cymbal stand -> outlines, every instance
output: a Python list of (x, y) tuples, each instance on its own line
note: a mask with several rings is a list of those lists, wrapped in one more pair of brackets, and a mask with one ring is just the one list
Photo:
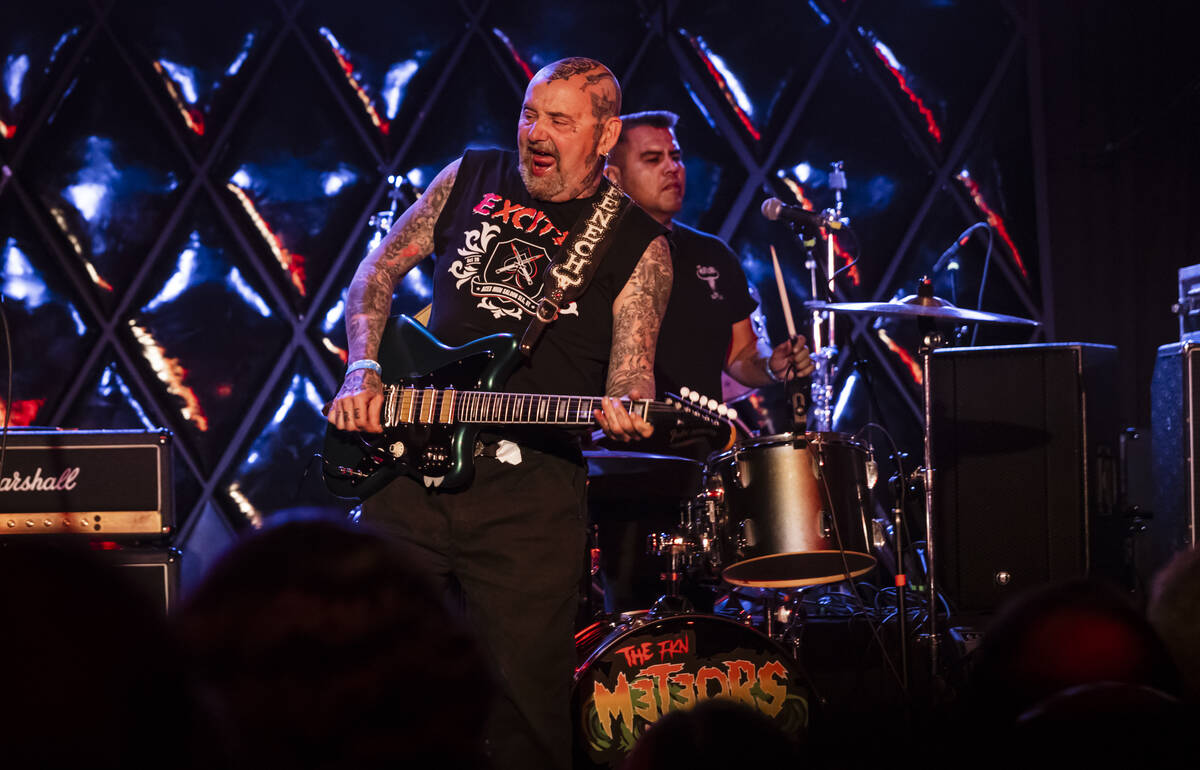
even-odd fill
[[(812, 316), (811, 358), (814, 364), (814, 372), (811, 376), (809, 422), (814, 431), (825, 432), (832, 430), (833, 395), (836, 376), (836, 362), (839, 352), (835, 342), (835, 312), (813, 309)], [(818, 296), (817, 262), (810, 253), (805, 265), (810, 271), (812, 296)], [(833, 242), (831, 237), (827, 237), (827, 274), (832, 275), (834, 261)], [(832, 279), (828, 284), (828, 293), (832, 296), (833, 284)]]
[[(896, 564), (895, 589), (896, 587), (898, 643), (900, 659), (900, 671), (902, 687), (907, 692), (909, 684), (908, 641), (907, 636), (908, 632), (907, 611), (905, 595), (907, 588), (907, 574), (904, 567), (903, 532), (903, 510), (898, 501), (893, 511), (893, 531), (895, 542)], [(907, 482), (901, 480), (902, 484)]]
[[(934, 477), (932, 443), (932, 412), (931, 359), (934, 351), (944, 344), (941, 334), (934, 329), (933, 320), (929, 318), (918, 318), (918, 328), (922, 335), (922, 343), (919, 350), (922, 362), (923, 446), (922, 484), (923, 488), (926, 537), (926, 576), (928, 592), (928, 633), (930, 641), (931, 676), (937, 675), (939, 641), (937, 623), (938, 602), (937, 598), (935, 548), (935, 529), (933, 511), (934, 487)], [(922, 280), (917, 293), (928, 292), (932, 297), (932, 286), (927, 278)]]
[[(837, 346), (827, 345), (820, 350), (813, 353), (812, 358), (815, 366), (811, 383), (811, 394), (810, 423), (813, 430), (819, 432), (827, 432), (832, 430), (833, 397), (836, 372)], [(832, 327), (832, 313), (830, 313), (830, 319)]]
[[(835, 342), (835, 324), (836, 314), (832, 311), (813, 310), (813, 322), (812, 359), (815, 366), (811, 384), (811, 416), (810, 423), (814, 431), (827, 432), (832, 430), (834, 389), (837, 372), (835, 363), (839, 352)], [(850, 221), (842, 216), (843, 202), (842, 192), (847, 188), (843, 161), (835, 161), (829, 176), (829, 185), (835, 195), (835, 206), (820, 213), (828, 224), (825, 228), (826, 257), (825, 274), (826, 278), (825, 295), (831, 300), (835, 299), (836, 286), (834, 280), (836, 268), (833, 228), (847, 226)], [(811, 273), (812, 295), (814, 299), (818, 297), (817, 286), (816, 263), (811, 254), (806, 264)], [(822, 321), (827, 321), (826, 339), (822, 340)]]
[[(810, 345), (811, 356), (814, 366), (810, 389), (810, 411), (813, 428), (817, 431), (829, 431), (831, 411), (829, 404), (831, 398), (833, 379), (832, 372), (838, 351), (833, 344), (833, 332), (834, 316), (832, 312), (813, 309)], [(818, 273), (817, 262), (802, 235), (797, 232), (797, 237), (806, 248), (807, 259), (804, 263), (810, 274), (810, 290), (812, 298), (818, 297)], [(828, 344), (824, 339), (826, 322), (828, 322)]]

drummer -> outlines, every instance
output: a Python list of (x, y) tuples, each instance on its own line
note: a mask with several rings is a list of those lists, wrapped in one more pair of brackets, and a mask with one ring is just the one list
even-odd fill
[[(628, 193), (651, 216), (668, 228), (675, 274), (671, 295), (660, 333), (655, 362), (656, 382), (661, 392), (678, 392), (685, 386), (708, 397), (721, 398), (722, 370), (747, 387), (758, 387), (809, 375), (814, 369), (803, 335), (783, 342), (773, 349), (757, 332), (751, 318), (757, 307), (736, 254), (720, 239), (674, 220), (683, 206), (686, 172), (674, 129), (679, 116), (669, 111), (649, 111), (622, 116), (622, 130), (617, 143), (609, 154), (605, 174)], [(647, 534), (668, 529), (678, 520), (678, 504), (665, 508), (660, 501), (642, 498), (628, 500), (616, 507), (611, 501), (590, 501), (589, 512), (598, 527), (605, 609), (613, 612), (646, 608), (663, 590), (658, 563), (643, 554)], [(635, 450), (685, 456), (702, 461), (713, 447), (708, 444), (659, 446), (641, 442), (630, 447)], [(706, 597), (693, 595), (692, 601), (700, 609)]]
[(686, 172), (675, 130), (677, 114), (663, 110), (641, 112), (622, 116), (622, 129), (617, 143), (609, 154), (605, 175), (624, 189), (646, 212), (669, 229), (675, 275), (668, 307), (660, 331), (655, 363), (655, 375), (660, 391), (677, 393), (685, 386), (706, 396), (721, 399), (721, 371), (748, 387), (759, 387), (809, 375), (814, 369), (804, 336), (798, 335), (772, 348), (757, 332), (750, 316), (757, 308), (737, 256), (721, 239), (675, 221), (684, 201)]

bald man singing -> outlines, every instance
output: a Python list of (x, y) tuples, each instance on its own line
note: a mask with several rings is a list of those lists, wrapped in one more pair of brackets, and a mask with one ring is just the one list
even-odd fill
[[(432, 333), (454, 347), (497, 331), (522, 336), (547, 292), (547, 267), (580, 218), (600, 199), (604, 157), (619, 138), (621, 90), (610, 69), (593, 59), (569, 57), (538, 71), (526, 89), (517, 126), (517, 151), (470, 151), (443, 169), (358, 268), (349, 289), (346, 315), (351, 365), (327, 418), (338, 429), (379, 433), (383, 383), (376, 358), (395, 286), (424, 256), (435, 255)], [(573, 630), (585, 545), (585, 472), (577, 436), (560, 430), (493, 430), (481, 435), (473, 482), (463, 490), (444, 491), (408, 477), (398, 478), (364, 503), (362, 521), (399, 539), (428, 572), (453, 590), (491, 655), (500, 687), (487, 730), (493, 765), (498, 768), (569, 768), (571, 747), (569, 700), (575, 657)], [(664, 228), (632, 204), (605, 237), (607, 250), (584, 294), (561, 307), (530, 356), (509, 379), (505, 391), (605, 396), (594, 420), (611, 438), (623, 442), (650, 435), (653, 427), (624, 409), (620, 397), (653, 397), (656, 340), (673, 279)]]

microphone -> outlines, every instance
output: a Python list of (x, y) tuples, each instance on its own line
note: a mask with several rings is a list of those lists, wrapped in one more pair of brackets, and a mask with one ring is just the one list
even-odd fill
[[(931, 274), (939, 272), (946, 268), (953, 270), (959, 269), (957, 263), (950, 264), (954, 258), (972, 233), (979, 229), (991, 229), (987, 222), (976, 222), (958, 235), (952, 244), (938, 259), (930, 270)], [(990, 252), (990, 239), (989, 241), (989, 254)]]
[(773, 221), (781, 220), (803, 226), (820, 227), (827, 227), (833, 230), (840, 230), (844, 224), (837, 218), (820, 213), (807, 210), (799, 206), (785, 204), (780, 199), (772, 197), (764, 201), (761, 207), (761, 212), (766, 219)]
[[(956, 239), (952, 245), (947, 249), (943, 253), (931, 268), (931, 273), (938, 273), (948, 266), (954, 259), (961, 247), (960, 240)], [(950, 269), (957, 270), (959, 265), (954, 261)]]

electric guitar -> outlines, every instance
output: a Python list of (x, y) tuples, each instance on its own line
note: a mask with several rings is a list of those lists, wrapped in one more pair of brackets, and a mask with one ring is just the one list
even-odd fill
[[(472, 478), (477, 433), (485, 426), (534, 426), (587, 428), (595, 425), (593, 411), (601, 407), (601, 397), (554, 395), (502, 392), (498, 389), (521, 361), (518, 339), (509, 334), (490, 335), (457, 347), (446, 346), (412, 318), (400, 314), (384, 331), (378, 354), (384, 381), (381, 415), (382, 435), (340, 430), (328, 424), (322, 455), (324, 480), (329, 491), (340, 497), (364, 500), (401, 474), (424, 478), (442, 488), (464, 487)], [(736, 437), (733, 425), (721, 413), (725, 407), (690, 393), (691, 399), (670, 397), (662, 402), (644, 399), (627, 403), (628, 410), (678, 439), (701, 437), (710, 438), (716, 448), (731, 446)]]

